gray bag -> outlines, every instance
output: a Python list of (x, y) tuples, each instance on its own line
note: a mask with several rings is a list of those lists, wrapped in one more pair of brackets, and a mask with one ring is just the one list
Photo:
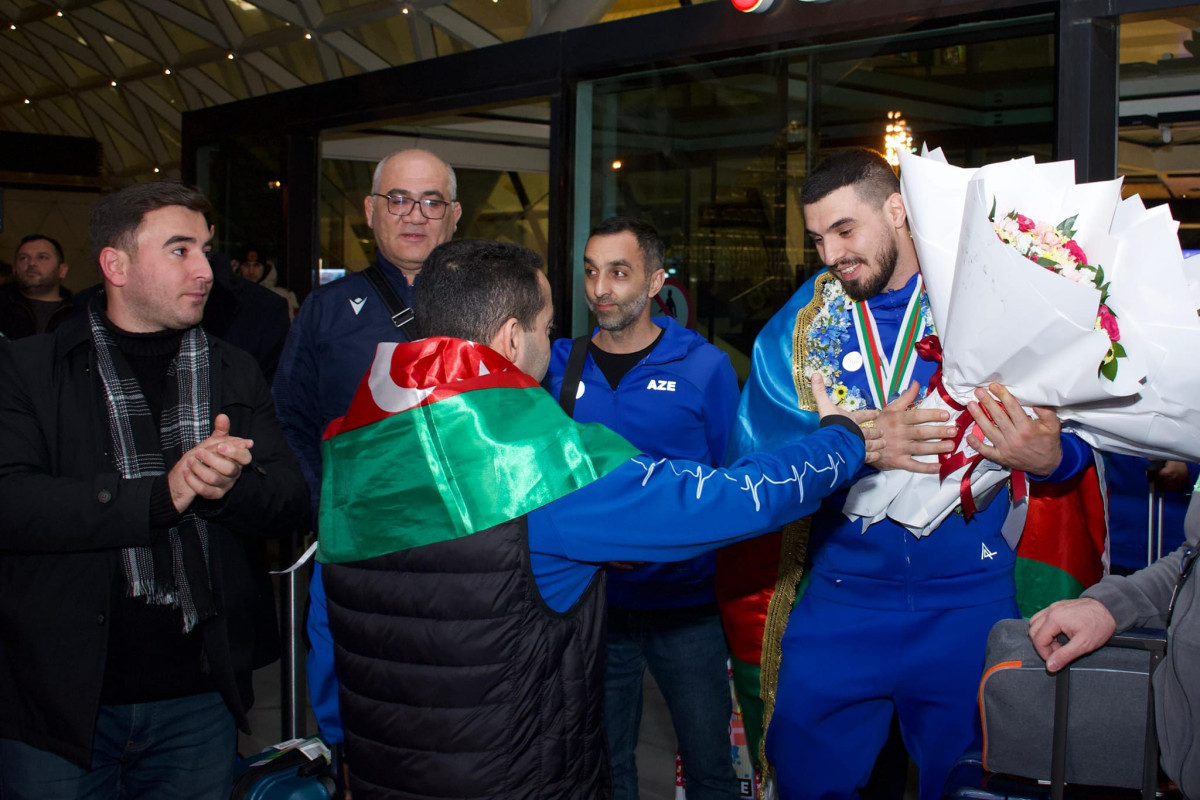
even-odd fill
[(1052, 783), (1058, 793), (1063, 782), (1142, 790), (1145, 797), (1153, 798), (1158, 778), (1158, 753), (1149, 680), (1165, 652), (1165, 631), (1132, 630), (1113, 638), (1108, 644), (1054, 675), (1048, 673), (1029, 636), (1027, 620), (1014, 619), (997, 622), (989, 635), (985, 670), (980, 689), (980, 709), (984, 733), (984, 769)]

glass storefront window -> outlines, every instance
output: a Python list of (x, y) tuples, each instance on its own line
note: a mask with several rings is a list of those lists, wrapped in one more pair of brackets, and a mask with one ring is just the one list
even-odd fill
[(216, 143), (200, 147), (197, 152), (197, 184), (207, 195), (214, 207), (214, 251), (226, 254), (235, 261), (244, 259), (247, 251), (254, 250), (260, 259), (278, 267), (286, 251), (285, 232), (286, 187), (284, 180), (285, 147), (283, 138), (233, 136)]
[(366, 268), (375, 258), (374, 237), (364, 218), (363, 199), (371, 190), (373, 171), (379, 159), (396, 150), (413, 147), (430, 150), (454, 166), (463, 213), (457, 228), (456, 238), (476, 237), (511, 242), (533, 249), (546, 261), (549, 218), (549, 99), (535, 98), (510, 104), (435, 114), (416, 119), (378, 121), (360, 128), (326, 133), (322, 143), (320, 198), (320, 266), (322, 282)]
[[(977, 31), (958, 43), (899, 50), (905, 43), (894, 40), (885, 49), (812, 50), (641, 74), (583, 84), (578, 96), (575, 246), (578, 264), (589, 227), (611, 214), (631, 214), (651, 220), (667, 243), (667, 268), (671, 282), (660, 298), (659, 313), (665, 313), (666, 291), (671, 288), (678, 321), (690, 324), (728, 352), (742, 379), (748, 374), (750, 349), (760, 328), (802, 282), (821, 267), (806, 238), (798, 194), (810, 164), (837, 147), (866, 146), (882, 150), (889, 112), (901, 111), (918, 144), (943, 147), (951, 162), (966, 167), (1029, 154), (1048, 160), (1053, 144), (1054, 40), (1050, 33), (980, 41)], [(577, 296), (575, 334), (585, 331), (586, 307)]]
[(1124, 195), (1139, 194), (1147, 205), (1169, 204), (1173, 217), (1180, 222), (1180, 239), (1185, 250), (1200, 251), (1200, 57), (1200, 42), (1195, 35), (1200, 23), (1200, 5), (1122, 19), (1120, 26), (1120, 62), (1118, 152), (1118, 174), (1124, 178)]

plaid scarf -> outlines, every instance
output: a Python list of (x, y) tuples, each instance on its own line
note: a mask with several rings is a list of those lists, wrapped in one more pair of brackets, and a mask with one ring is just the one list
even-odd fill
[[(211, 435), (208, 338), (198, 325), (183, 333), (178, 353), (169, 365), (160, 429), (156, 432), (152, 414), (135, 375), (95, 307), (88, 310), (99, 375), (103, 385), (115, 464), (123, 479), (161, 476), (187, 452)], [(189, 509), (179, 523), (149, 546), (125, 548), (120, 554), (129, 597), (144, 597), (148, 603), (179, 608), (185, 633), (216, 613), (209, 575), (209, 536), (206, 522)]]

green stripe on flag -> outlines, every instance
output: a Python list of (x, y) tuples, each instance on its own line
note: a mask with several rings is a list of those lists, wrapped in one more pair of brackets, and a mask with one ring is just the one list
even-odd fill
[(448, 397), (334, 436), (323, 443), (323, 476), (318, 559), (328, 564), (356, 561), (471, 534), (523, 515), (588, 484), (638, 453), (618, 435), (598, 424), (581, 425), (568, 418), (551, 396), (540, 387), (482, 389)]
[(1077, 598), (1086, 587), (1064, 570), (1044, 562), (1018, 556), (1015, 566), (1015, 578), (1017, 602), (1022, 616), (1028, 618), (1038, 611), (1059, 600)]

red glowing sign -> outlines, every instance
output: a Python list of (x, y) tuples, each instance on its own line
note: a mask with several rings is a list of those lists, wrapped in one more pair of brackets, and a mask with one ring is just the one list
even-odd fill
[(770, 9), (774, 5), (774, 0), (731, 0), (734, 7), (739, 11), (746, 13), (761, 13)]

